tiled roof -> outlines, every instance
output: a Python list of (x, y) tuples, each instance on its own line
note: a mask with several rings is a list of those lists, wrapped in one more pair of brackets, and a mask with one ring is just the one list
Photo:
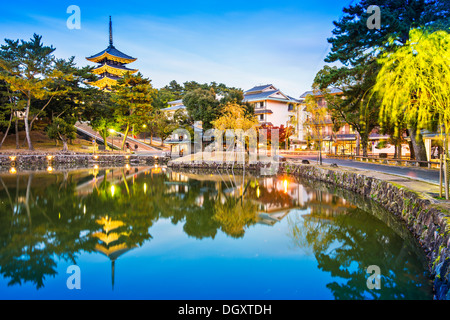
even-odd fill
[(136, 60), (136, 58), (134, 58), (125, 54), (118, 50), (113, 46), (109, 46), (106, 50), (104, 50), (101, 52), (86, 59), (94, 59), (101, 56), (106, 53), (111, 54), (109, 55), (114, 56), (120, 58), (131, 60)]
[(94, 70), (99, 69), (106, 65), (110, 66), (112, 68), (128, 71), (136, 71), (135, 69), (131, 69), (124, 66), (111, 64), (109, 63), (104, 63), (99, 66), (95, 68), (94, 69)]
[(274, 100), (290, 102), (296, 103), (300, 103), (300, 100), (294, 98), (286, 95), (287, 99), (283, 98), (271, 98), (270, 96), (276, 93), (279, 93), (285, 95), (279, 90), (270, 90), (272, 91), (267, 91), (254, 94), (245, 94), (244, 97), (244, 102), (256, 101), (265, 100)]
[(290, 96), (287, 97), (294, 102), (298, 103), (302, 102), (301, 101), (297, 99)]
[(182, 109), (186, 109), (186, 106), (182, 105), (177, 105), (179, 106), (174, 106), (163, 109), (161, 110), (164, 111), (176, 111)]
[(183, 102), (183, 100), (181, 99), (177, 100), (168, 102), (169, 105), (182, 104)]
[(254, 94), (245, 94), (244, 97), (244, 101), (258, 100), (262, 100), (266, 99), (271, 95), (277, 92), (276, 90), (272, 90), (270, 91), (262, 92)]
[(256, 86), (244, 92), (245, 93), (258, 92), (263, 90), (273, 85), (271, 84), (266, 85)]

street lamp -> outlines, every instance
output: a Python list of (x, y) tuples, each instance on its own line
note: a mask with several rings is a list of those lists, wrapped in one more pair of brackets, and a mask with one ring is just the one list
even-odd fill
[[(145, 130), (147, 127), (147, 125), (145, 124), (142, 126)], [(144, 134), (144, 142), (145, 144), (145, 140), (146, 136), (144, 132)]]

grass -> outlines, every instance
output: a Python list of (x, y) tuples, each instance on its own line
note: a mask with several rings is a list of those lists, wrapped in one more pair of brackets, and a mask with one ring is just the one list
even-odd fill
[[(0, 150), (0, 154), (3, 153), (56, 153), (61, 152), (63, 147), (62, 142), (58, 142), (58, 144), (53, 140), (49, 139), (45, 132), (39, 131), (32, 131), (30, 135), (35, 151), (29, 151), (27, 143), (23, 144), (25, 137), (25, 132), (21, 131), (19, 134), (19, 141), (20, 149), (16, 149), (16, 134), (9, 134)], [(83, 139), (76, 138), (68, 145), (69, 149), (69, 152), (84, 153), (92, 153), (92, 143)], [(4, 138), (3, 137), (3, 133), (0, 133), (0, 139)]]

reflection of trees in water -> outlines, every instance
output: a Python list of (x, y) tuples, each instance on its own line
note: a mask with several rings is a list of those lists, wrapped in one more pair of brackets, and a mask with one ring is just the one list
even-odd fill
[[(422, 258), (416, 255), (415, 248), (411, 247), (409, 241), (401, 239), (395, 232), (373, 216), (356, 208), (349, 207), (345, 212), (338, 211), (331, 215), (316, 209), (308, 215), (292, 215), (288, 217), (289, 233), (295, 245), (314, 254), (320, 269), (329, 273), (335, 280), (327, 285), (336, 299), (428, 299), (431, 295), (431, 290), (428, 280), (423, 271)], [(368, 276), (366, 270), (371, 265), (378, 265), (381, 269), (381, 290), (369, 290), (366, 283)], [(324, 205), (327, 210), (331, 207)]]
[(219, 223), (223, 232), (235, 238), (239, 238), (243, 237), (245, 233), (245, 229), (257, 222), (257, 205), (247, 199), (230, 197), (226, 197), (223, 203), (219, 201), (215, 203), (213, 219)]
[[(89, 250), (93, 245), (92, 239), (80, 239), (80, 225), (87, 229), (89, 225), (86, 220), (82, 222), (75, 218), (78, 214), (77, 209), (64, 201), (68, 198), (73, 197), (75, 187), (71, 186), (61, 189), (56, 185), (47, 186), (45, 190), (31, 187), (33, 175), (23, 177), (17, 176), (15, 186), (8, 188), (2, 179), (1, 183), (7, 195), (6, 201), (2, 196), (2, 204), (0, 212), (0, 271), (5, 277), (10, 278), (9, 285), (20, 284), (24, 282), (31, 282), (38, 288), (43, 287), (46, 276), (56, 276), (56, 264), (54, 256), (75, 262), (76, 254), (81, 248)], [(19, 189), (25, 184), (25, 190)], [(90, 223), (91, 227), (96, 223)], [(70, 220), (70, 227), (67, 225)], [(15, 198), (11, 197), (15, 193)]]

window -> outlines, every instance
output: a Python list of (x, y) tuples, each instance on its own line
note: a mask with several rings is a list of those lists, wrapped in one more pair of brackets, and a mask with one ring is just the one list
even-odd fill
[(293, 111), (294, 109), (294, 108), (293, 104), (289, 104), (288, 107), (288, 111)]
[(260, 102), (260, 108), (264, 108), (264, 102)]
[(259, 120), (263, 121), (264, 119), (264, 115), (260, 115), (259, 118)]

